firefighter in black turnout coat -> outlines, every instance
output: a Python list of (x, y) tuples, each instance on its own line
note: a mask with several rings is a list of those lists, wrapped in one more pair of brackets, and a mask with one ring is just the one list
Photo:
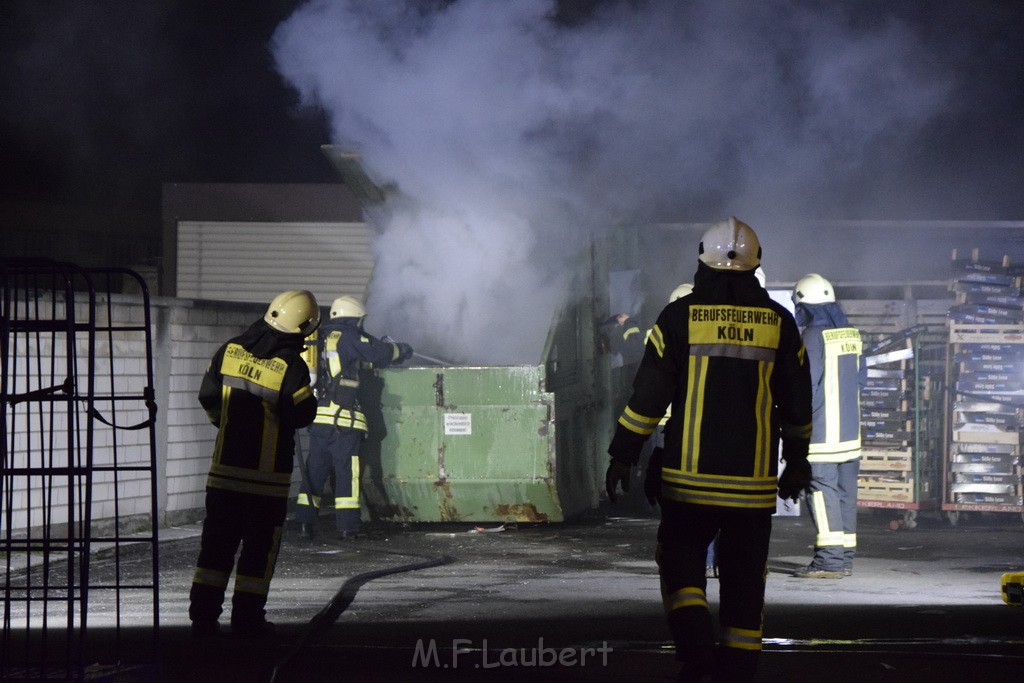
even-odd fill
[[(317, 410), (307, 366), (301, 357), (305, 337), (317, 328), (320, 316), (317, 302), (309, 291), (293, 290), (282, 293), (272, 301), (264, 317), (252, 324), (247, 331), (223, 344), (214, 355), (200, 386), (199, 400), (218, 432), (206, 489), (206, 515), (203, 525), (200, 552), (190, 594), (189, 615), (195, 637), (215, 635), (229, 578), (235, 567), (235, 587), (232, 600), (231, 623), (233, 635), (247, 637), (271, 635), (274, 626), (265, 619), (265, 606), (281, 540), (293, 468), (295, 430), (311, 423)], [(235, 555), (241, 545), (236, 568)]]
[(644, 338), (639, 326), (627, 313), (619, 313), (608, 318), (602, 326), (609, 330), (608, 340), (611, 353), (621, 355), (622, 365), (629, 366), (639, 363), (644, 353)]
[[(628, 485), (631, 466), (636, 464), (644, 441), (653, 433), (671, 403), (672, 415), (666, 426), (660, 497), (662, 509), (657, 556), (667, 620), (682, 667), (679, 680), (696, 680), (713, 671), (716, 680), (752, 680), (761, 648), (762, 616), (772, 515), (776, 507), (776, 494), (793, 499), (809, 485), (811, 475), (807, 457), (811, 425), (811, 392), (809, 371), (797, 326), (787, 310), (769, 297), (755, 276), (761, 253), (758, 237), (749, 226), (733, 218), (714, 225), (702, 237), (693, 293), (668, 304), (652, 329), (628, 404), (620, 418), (608, 451), (612, 459), (606, 475), (607, 493), (614, 502), (618, 486)], [(705, 563), (707, 548), (717, 532), (720, 588), (720, 640), (716, 650), (706, 592)], [(777, 481), (779, 440), (787, 467)]]
[(302, 536), (308, 539), (315, 537), (317, 519), (324, 487), (333, 469), (335, 477), (334, 502), (336, 528), (340, 539), (352, 538), (361, 530), (359, 450), (368, 430), (365, 416), (359, 404), (360, 372), (365, 368), (382, 368), (405, 361), (413, 355), (413, 348), (407, 344), (379, 339), (365, 332), (362, 326), (366, 312), (361, 302), (353, 296), (342, 296), (333, 301), (330, 312), (330, 320), (318, 331), (317, 394), (319, 402), (314, 422), (310, 429), (310, 450), (297, 501), (296, 518), (300, 523)]

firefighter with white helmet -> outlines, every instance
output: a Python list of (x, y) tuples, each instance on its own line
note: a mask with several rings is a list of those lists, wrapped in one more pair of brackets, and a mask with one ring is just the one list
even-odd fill
[(360, 374), (364, 369), (383, 368), (406, 361), (414, 354), (410, 345), (372, 336), (363, 329), (366, 310), (362, 302), (354, 296), (344, 295), (335, 299), (330, 308), (330, 320), (318, 331), (316, 385), (318, 404), (314, 421), (309, 430), (309, 454), (306, 460), (297, 501), (296, 516), (303, 538), (314, 538), (325, 485), (333, 471), (334, 477), (333, 505), (337, 538), (343, 540), (355, 537), (361, 529), (359, 451), (368, 431), (366, 417), (359, 403)]
[[(644, 442), (655, 431), (668, 406), (673, 405), (673, 418), (666, 424), (657, 558), (667, 619), (683, 669), (678, 680), (699, 680), (713, 669), (715, 680), (753, 680), (761, 647), (762, 617), (772, 514), (776, 507), (776, 495), (794, 499), (810, 482), (807, 454), (811, 417), (810, 378), (797, 325), (787, 309), (771, 299), (754, 274), (762, 256), (759, 240), (749, 225), (733, 218), (710, 226), (701, 241), (693, 293), (667, 305), (654, 326), (633, 385), (633, 393), (619, 420), (608, 451), (612, 459), (606, 474), (606, 491), (613, 502), (619, 486), (628, 487), (631, 466), (637, 463)], [(717, 649), (706, 590), (705, 561), (708, 546), (717, 533), (719, 537), (720, 591), (720, 635)], [(788, 466), (778, 480), (778, 445)]]
[(747, 224), (734, 218), (715, 224), (704, 233), (699, 248), (699, 261), (716, 270), (752, 272), (760, 265), (761, 249), (756, 233)]
[(355, 318), (361, 320), (365, 317), (366, 313), (364, 306), (355, 296), (345, 295), (337, 298), (333, 301), (330, 310), (330, 318)]
[[(198, 397), (210, 420), (219, 429), (206, 487), (206, 516), (203, 523), (201, 547), (191, 588), (189, 613), (195, 637), (213, 636), (219, 631), (219, 618), (232, 569), (236, 572), (231, 612), (232, 635), (253, 638), (273, 634), (273, 625), (265, 619), (265, 607), (286, 514), (293, 467), (295, 430), (312, 423), (317, 409), (307, 366), (301, 357), (305, 338), (317, 328), (321, 316), (315, 297), (306, 290), (290, 290), (275, 297), (263, 317), (217, 350), (203, 378)], [(234, 558), (241, 547), (236, 567)]]
[(817, 273), (810, 273), (799, 280), (794, 287), (792, 298), (794, 304), (815, 305), (836, 302), (834, 289), (829, 281)]
[(841, 578), (852, 573), (856, 544), (857, 484), (861, 451), (859, 392), (866, 379), (866, 367), (861, 359), (862, 343), (860, 332), (850, 324), (837, 299), (832, 284), (818, 273), (809, 273), (796, 283), (792, 295), (797, 323), (803, 329), (802, 336), (811, 370), (813, 394), (813, 418), (809, 457), (812, 468), (812, 479), (808, 499), (810, 513), (816, 529), (815, 551), (811, 563), (793, 572), (799, 578)]
[(267, 324), (276, 330), (288, 334), (295, 334), (302, 333), (308, 335), (317, 328), (320, 318), (320, 312), (314, 296), (306, 290), (290, 290), (277, 295), (269, 305), (263, 319)]
[(670, 303), (693, 292), (693, 285), (689, 283), (684, 283), (677, 286), (671, 293), (669, 299), (669, 303)]

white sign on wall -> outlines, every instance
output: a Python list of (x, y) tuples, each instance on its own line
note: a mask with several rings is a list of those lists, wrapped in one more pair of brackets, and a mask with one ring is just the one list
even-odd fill
[(472, 435), (472, 415), (467, 413), (444, 413), (444, 435)]

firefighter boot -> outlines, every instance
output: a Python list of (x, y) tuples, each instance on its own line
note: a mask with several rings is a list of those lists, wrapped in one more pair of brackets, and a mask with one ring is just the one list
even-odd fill
[(712, 678), (713, 683), (748, 683), (754, 680), (757, 668), (760, 652), (755, 650), (748, 650), (720, 645), (715, 648), (714, 659), (714, 670)]
[(706, 608), (688, 607), (670, 611), (667, 618), (676, 649), (676, 660), (682, 664), (675, 681), (697, 682), (706, 680), (712, 671), (714, 642), (713, 635), (713, 627), (710, 614)]
[(243, 621), (238, 621), (232, 620), (231, 628), (233, 637), (246, 639), (260, 639), (273, 637), (276, 633), (276, 627), (272, 622), (262, 619), (263, 620)]
[(201, 620), (191, 622), (191, 636), (195, 639), (207, 639), (218, 635), (220, 631), (220, 626), (218, 620)]
[(842, 569), (831, 570), (811, 564), (797, 569), (792, 574), (794, 577), (801, 578), (838, 579), (843, 578), (844, 574)]

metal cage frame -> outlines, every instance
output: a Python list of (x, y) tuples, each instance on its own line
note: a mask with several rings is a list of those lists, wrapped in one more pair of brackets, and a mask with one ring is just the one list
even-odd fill
[[(121, 268), (86, 268), (45, 259), (0, 259), (0, 550), (4, 573), (0, 679), (80, 680), (155, 662), (159, 645), (159, 560), (152, 331), (148, 286), (136, 272)], [(126, 284), (141, 292), (141, 320), (115, 321), (115, 300)], [(125, 344), (144, 345), (144, 362), (127, 374), (117, 356)], [(126, 561), (149, 566), (140, 582), (137, 571), (125, 572)], [(134, 501), (131, 511), (125, 507), (130, 487)]]

